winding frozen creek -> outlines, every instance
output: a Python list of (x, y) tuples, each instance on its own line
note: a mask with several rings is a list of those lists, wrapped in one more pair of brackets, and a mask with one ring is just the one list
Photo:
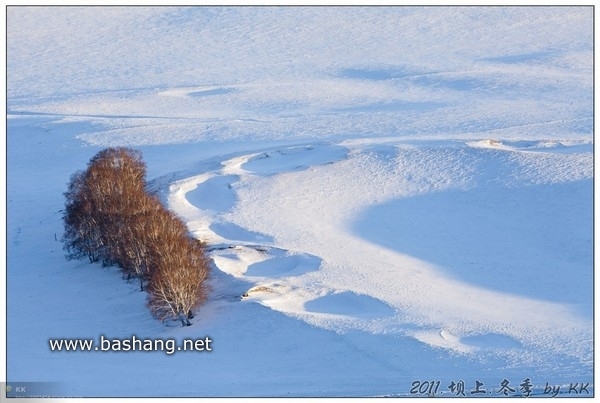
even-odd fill
[[(537, 142), (511, 145), (498, 142), (425, 142), (417, 144), (390, 139), (383, 141), (354, 140), (339, 144), (321, 143), (276, 148), (222, 160), (218, 168), (182, 179), (171, 185), (168, 205), (186, 221), (192, 234), (216, 247), (211, 253), (215, 268), (249, 284), (241, 302), (256, 302), (319, 327), (338, 332), (356, 329), (375, 334), (409, 336), (425, 344), (475, 356), (497, 356), (520, 366), (547, 354), (563, 354), (576, 362), (591, 363), (592, 350), (586, 347), (591, 337), (591, 313), (586, 306), (591, 298), (591, 288), (571, 290), (569, 286), (573, 277), (583, 284), (591, 284), (591, 216), (589, 152), (580, 153), (591, 145)], [(547, 268), (568, 267), (545, 274)], [(549, 298), (560, 290), (558, 299)]]

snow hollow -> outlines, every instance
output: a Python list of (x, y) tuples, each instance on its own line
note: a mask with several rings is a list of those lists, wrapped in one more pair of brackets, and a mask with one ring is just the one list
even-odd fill
[[(14, 396), (127, 397), (413, 397), (593, 396), (593, 139), (593, 7), (8, 7), (7, 11), (6, 378)], [(136, 281), (126, 282), (117, 268), (66, 260), (62, 245), (64, 196), (70, 176), (102, 149), (120, 146), (140, 150), (147, 166), (148, 189), (185, 222), (191, 235), (206, 242), (211, 263), (210, 295), (188, 326), (152, 319)], [(103, 350), (101, 339), (130, 341), (133, 337), (158, 347)], [(91, 351), (50, 348), (58, 340), (93, 340)], [(160, 349), (159, 339), (181, 347), (192, 339), (203, 349)]]

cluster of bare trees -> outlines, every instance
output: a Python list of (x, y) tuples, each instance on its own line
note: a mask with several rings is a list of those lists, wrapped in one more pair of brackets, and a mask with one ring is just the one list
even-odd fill
[(147, 192), (145, 183), (146, 167), (139, 151), (121, 147), (102, 150), (91, 159), (86, 170), (73, 173), (66, 192), (65, 210), (63, 218), (65, 230), (63, 240), (68, 259), (88, 258), (90, 262), (101, 262), (105, 265), (119, 267), (127, 279), (138, 278), (141, 290), (147, 290), (147, 305), (155, 318), (162, 320), (171, 318), (180, 320), (183, 325), (189, 325), (194, 311), (206, 298), (207, 290), (205, 285), (209, 265), (203, 243), (189, 236), (185, 224), (163, 206), (159, 199)]

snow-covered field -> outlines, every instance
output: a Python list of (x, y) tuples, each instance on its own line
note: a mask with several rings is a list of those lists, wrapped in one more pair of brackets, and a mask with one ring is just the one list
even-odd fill
[[(552, 395), (593, 396), (593, 8), (589, 7), (33, 7), (7, 7), (7, 382), (52, 382), (59, 395), (86, 397), (301, 397), (456, 396)], [(63, 196), (69, 177), (102, 148), (123, 145), (141, 150), (147, 165), (149, 186), (187, 225), (192, 235), (207, 242), (212, 260), (211, 295), (188, 327), (153, 320), (137, 283), (124, 281), (117, 269), (65, 259), (61, 244)], [(150, 339), (212, 339), (212, 351), (119, 351), (50, 351), (49, 339), (132, 338)]]

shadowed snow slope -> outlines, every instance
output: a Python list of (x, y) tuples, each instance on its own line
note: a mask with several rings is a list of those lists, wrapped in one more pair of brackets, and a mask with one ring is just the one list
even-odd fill
[[(420, 396), (461, 394), (453, 386), (463, 381), (467, 397), (481, 382), (489, 397), (503, 396), (502, 381), (509, 381), (513, 396), (525, 395), (524, 380), (531, 380), (533, 395), (543, 395), (548, 386), (561, 385), (560, 395), (568, 395), (570, 384), (588, 385), (581, 394), (593, 393), (593, 7), (7, 7), (7, 378), (9, 382), (53, 382), (63, 396), (114, 397)], [(148, 169), (148, 188), (185, 222), (191, 235), (206, 242), (211, 260), (210, 296), (187, 327), (152, 319), (136, 282), (126, 282), (116, 268), (65, 260), (61, 242), (64, 195), (70, 176), (103, 147), (128, 146), (141, 150)], [(212, 351), (50, 351), (48, 339), (125, 339), (133, 336), (155, 340), (212, 339)]]
[[(371, 147), (364, 144), (350, 149), (351, 158), (338, 163), (292, 174), (248, 180), (238, 189), (239, 201), (233, 215), (238, 224), (271, 235), (278, 246), (307, 252), (323, 258), (322, 269), (303, 280), (295, 278), (288, 280), (291, 285), (310, 289), (302, 295), (296, 288), (279, 297), (283, 300), (290, 297), (290, 311), (298, 315), (296, 299), (316, 293), (315, 284), (319, 284), (324, 290), (346, 290), (375, 297), (396, 308), (398, 314), (387, 324), (426, 343), (468, 352), (461, 343), (449, 343), (423, 336), (428, 328), (450, 329), (457, 339), (494, 332), (518, 341), (524, 365), (535, 351), (564, 355), (586, 362), (591, 359), (591, 349), (582, 348), (591, 337), (591, 275), (592, 255), (590, 154), (570, 154), (567, 171), (576, 170), (587, 160), (587, 178), (569, 182), (564, 166), (555, 164), (553, 154), (539, 155), (540, 180), (552, 183), (531, 184), (531, 177), (519, 175), (525, 164), (518, 152), (495, 154), (454, 144), (431, 146), (391, 145)], [(333, 317), (323, 320), (309, 315), (313, 311), (323, 312), (322, 304), (332, 302), (331, 313), (339, 313), (337, 299), (321, 296), (318, 309), (311, 308), (314, 301), (305, 303), (307, 321), (328, 328), (371, 327), (359, 321), (354, 324), (346, 320), (335, 326)], [(270, 297), (265, 304), (286, 311), (285, 304)], [(554, 157), (564, 162), (564, 153)], [(401, 328), (409, 323), (413, 330)], [(504, 347), (495, 352), (503, 355)]]

